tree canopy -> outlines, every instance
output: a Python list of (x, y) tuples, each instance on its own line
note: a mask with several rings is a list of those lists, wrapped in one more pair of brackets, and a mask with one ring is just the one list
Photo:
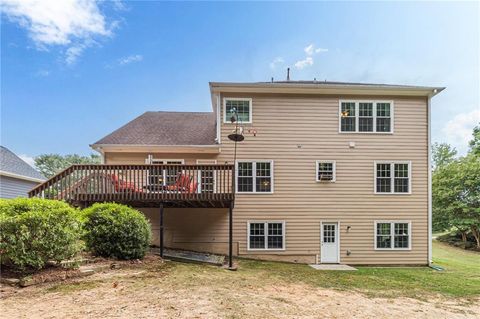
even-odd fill
[(83, 156), (76, 154), (61, 155), (59, 154), (43, 154), (35, 157), (35, 166), (45, 177), (49, 178), (53, 176), (63, 170), (74, 164), (97, 164), (101, 162), (100, 156), (96, 154), (91, 154), (88, 156)]
[(432, 190), (433, 228), (436, 230), (447, 230), (453, 228), (457, 229), (462, 235), (464, 241), (468, 232), (472, 233), (476, 240), (478, 249), (480, 246), (480, 152), (479, 148), (480, 144), (480, 126), (477, 126), (474, 130), (469, 152), (463, 157), (455, 158), (456, 151), (447, 144), (438, 144), (434, 145), (433, 154), (433, 160), (435, 164), (435, 169), (432, 178)]

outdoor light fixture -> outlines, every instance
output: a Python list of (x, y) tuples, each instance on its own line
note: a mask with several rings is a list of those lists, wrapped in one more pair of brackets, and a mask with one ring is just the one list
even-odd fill
[[(231, 135), (230, 133), (228, 136), (229, 139), (235, 142), (239, 142), (244, 140), (243, 132), (243, 128), (242, 130), (241, 126), (239, 131), (238, 120), (238, 113), (236, 109), (237, 108), (232, 108), (232, 113), (233, 113), (230, 119), (231, 123), (235, 123), (235, 128)], [(235, 145), (235, 154), (234, 163), (236, 159), (236, 143)]]

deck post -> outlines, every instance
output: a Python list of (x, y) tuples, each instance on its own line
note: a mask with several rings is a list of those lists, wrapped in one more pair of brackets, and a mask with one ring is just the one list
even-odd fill
[(160, 239), (159, 237), (160, 245), (160, 255), (163, 259), (164, 253), (164, 207), (163, 203), (160, 203)]
[(230, 203), (229, 210), (229, 254), (228, 259), (229, 257), (228, 265), (229, 263), (229, 268), (232, 269), (233, 267), (232, 255), (233, 249), (233, 205), (234, 205), (232, 200)]

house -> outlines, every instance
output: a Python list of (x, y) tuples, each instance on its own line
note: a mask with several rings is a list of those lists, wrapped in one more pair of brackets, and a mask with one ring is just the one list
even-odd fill
[[(189, 250), (225, 253), (251, 258), (306, 263), (336, 263), (377, 265), (425, 265), (431, 261), (430, 99), (444, 88), (397, 85), (304, 81), (250, 83), (210, 83), (212, 112), (146, 112), (90, 146), (101, 153), (105, 164), (96, 166), (74, 166), (55, 179), (33, 191), (31, 196), (42, 196), (51, 185), (66, 184), (59, 196), (79, 205), (88, 205), (97, 201), (118, 201), (137, 207), (151, 220), (156, 245)], [(235, 142), (227, 137), (234, 133), (245, 136), (245, 141)], [(75, 173), (77, 178), (68, 183), (68, 177)]]
[(0, 146), (0, 198), (6, 198), (27, 197), (29, 191), (39, 184), (45, 181), (45, 178), (37, 171), (7, 148), (3, 146)]

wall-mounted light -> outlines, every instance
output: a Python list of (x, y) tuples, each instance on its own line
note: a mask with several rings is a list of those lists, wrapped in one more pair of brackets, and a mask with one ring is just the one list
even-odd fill
[(346, 251), (347, 256), (350, 256), (351, 255), (351, 251), (349, 250)]
[(351, 227), (349, 224), (346, 229), (347, 232), (349, 232), (351, 228)]

